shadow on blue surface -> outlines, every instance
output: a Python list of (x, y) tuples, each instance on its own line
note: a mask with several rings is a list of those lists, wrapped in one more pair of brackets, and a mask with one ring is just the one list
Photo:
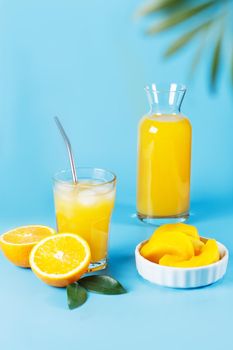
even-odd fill
[[(191, 213), (190, 217), (188, 221), (191, 224), (200, 223), (198, 222), (207, 221), (221, 216), (233, 217), (233, 198), (229, 197), (225, 198), (217, 197), (206, 197), (202, 198), (198, 198), (193, 200), (191, 204)], [(148, 225), (144, 224), (137, 218), (136, 213), (136, 209), (134, 205), (124, 204), (118, 204), (115, 209), (112, 220), (115, 222), (120, 223), (126, 225), (133, 225), (139, 227), (148, 227)]]

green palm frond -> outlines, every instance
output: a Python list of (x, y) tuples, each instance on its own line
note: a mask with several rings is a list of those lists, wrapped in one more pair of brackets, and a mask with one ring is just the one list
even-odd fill
[(186, 9), (176, 11), (163, 21), (159, 22), (158, 24), (156, 23), (155, 25), (151, 26), (147, 32), (149, 34), (157, 34), (161, 32), (171, 28), (185, 21), (204, 11), (215, 4), (216, 0), (211, 0), (201, 4), (191, 7), (184, 8)]
[(137, 14), (138, 16), (153, 15), (159, 11), (164, 11), (173, 9), (175, 7), (180, 6), (187, 2), (189, 0), (158, 0), (156, 1), (144, 6), (137, 11)]
[(189, 77), (192, 77), (200, 61), (204, 51), (206, 44), (207, 40), (207, 36), (208, 32), (202, 32), (201, 41), (200, 39), (199, 44), (191, 62), (189, 73)]
[(222, 34), (221, 32), (215, 44), (212, 60), (211, 69), (211, 85), (214, 90), (216, 86), (216, 81), (219, 69), (221, 56), (222, 38)]
[[(213, 88), (216, 88), (217, 79), (223, 56), (222, 42), (229, 40), (233, 41), (232, 34), (230, 35), (227, 29), (229, 25), (228, 18), (232, 12), (230, 10), (232, 6), (232, 0), (201, 0), (198, 3), (193, 0), (153, 0), (149, 5), (145, 5), (139, 12), (141, 16), (149, 16), (153, 15), (155, 19), (155, 23), (151, 25), (147, 31), (148, 35), (158, 35), (159, 33), (167, 31), (179, 26), (183, 34), (174, 41), (167, 49), (164, 54), (165, 57), (169, 57), (177, 53), (184, 47), (196, 39), (198, 47), (191, 63), (191, 71), (193, 72), (200, 60), (208, 37), (208, 44), (213, 45), (214, 49), (212, 53), (210, 68), (210, 83)], [(232, 85), (233, 87), (233, 50), (230, 65), (231, 65)], [(164, 17), (162, 20), (156, 20), (157, 13)]]
[(214, 23), (214, 19), (210, 19), (210, 20), (205, 22), (191, 30), (192, 31), (187, 32), (176, 40), (164, 53), (165, 57), (168, 57), (174, 54), (183, 47), (191, 41), (196, 35), (200, 34), (203, 30), (205, 31), (208, 27)]

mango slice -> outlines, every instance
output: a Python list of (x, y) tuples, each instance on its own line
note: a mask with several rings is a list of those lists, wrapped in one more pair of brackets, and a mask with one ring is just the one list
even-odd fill
[(181, 232), (166, 231), (162, 234), (155, 237), (154, 236), (152, 241), (151, 238), (147, 243), (143, 245), (140, 251), (141, 255), (150, 261), (158, 263), (161, 258), (166, 254), (179, 256), (183, 260), (188, 260), (194, 256), (194, 248), (192, 242), (189, 237), (185, 234)]
[(195, 255), (199, 255), (201, 252), (204, 245), (204, 243), (199, 239), (192, 238), (190, 235), (189, 237), (193, 245), (194, 249), (194, 251)]
[(184, 233), (189, 236), (195, 239), (200, 239), (198, 231), (196, 227), (195, 226), (182, 223), (177, 223), (173, 224), (167, 224), (163, 225), (156, 229), (150, 239), (151, 240), (152, 240), (159, 234), (167, 231), (180, 232)]
[(180, 260), (180, 256), (174, 256), (170, 254), (165, 254), (159, 261), (160, 265), (176, 267), (196, 267), (208, 265), (218, 261), (220, 257), (218, 247), (216, 241), (213, 239), (209, 239), (203, 247), (199, 256), (193, 256), (191, 259), (187, 260), (183, 259), (183, 261)]
[(179, 262), (184, 261), (182, 258), (182, 257), (174, 255), (167, 254), (165, 255), (159, 260), (159, 264), (165, 266), (175, 267), (174, 266), (175, 264)]

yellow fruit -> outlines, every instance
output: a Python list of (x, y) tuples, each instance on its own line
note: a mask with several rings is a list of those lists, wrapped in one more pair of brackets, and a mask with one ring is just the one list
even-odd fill
[(174, 267), (175, 264), (179, 262), (184, 261), (181, 257), (174, 255), (167, 254), (165, 255), (159, 260), (159, 264), (165, 266), (169, 266)]
[(5, 233), (0, 236), (0, 245), (4, 255), (10, 261), (14, 264), (21, 267), (30, 267), (29, 260), (29, 256), (32, 249), (40, 240), (48, 236), (55, 234), (56, 232), (54, 229), (46, 226), (38, 225), (27, 225), (29, 226), (24, 226), (13, 229)]
[(150, 239), (151, 240), (152, 240), (159, 234), (168, 231), (177, 232), (181, 232), (195, 239), (200, 239), (197, 228), (195, 226), (182, 223), (177, 223), (173, 224), (167, 224), (163, 225), (156, 229)]
[(196, 267), (208, 265), (214, 263), (218, 261), (220, 257), (218, 247), (216, 241), (213, 239), (209, 239), (203, 247), (201, 252), (200, 255), (192, 257), (191, 259), (184, 261), (179, 261), (178, 258), (171, 255), (164, 255), (159, 261), (159, 265), (178, 267)]
[(197, 230), (194, 226), (181, 223), (176, 223), (174, 224), (166, 224), (161, 226), (157, 229), (154, 232), (150, 239), (150, 241), (157, 239), (159, 235), (163, 235), (165, 231), (166, 232), (177, 232), (185, 234), (191, 239), (194, 249), (194, 251), (195, 255), (199, 255), (203, 244), (200, 240), (200, 238)]
[(87, 242), (77, 234), (66, 233), (62, 233), (57, 235), (45, 238), (36, 245), (32, 250), (30, 256), (30, 263), (32, 270), (37, 276), (39, 278), (47, 284), (58, 287), (63, 287), (78, 280), (88, 269), (91, 259), (91, 255), (89, 246)]
[(151, 261), (158, 263), (161, 258), (166, 254), (175, 255), (180, 257), (184, 260), (190, 259), (194, 254), (194, 248), (192, 243), (190, 239), (186, 234), (179, 232), (174, 232), (166, 231), (149, 241), (141, 248), (140, 252), (142, 256)]
[(191, 241), (193, 245), (194, 249), (194, 251), (195, 255), (199, 255), (200, 254), (202, 249), (204, 245), (204, 243), (199, 239), (192, 238), (190, 235), (189, 238)]

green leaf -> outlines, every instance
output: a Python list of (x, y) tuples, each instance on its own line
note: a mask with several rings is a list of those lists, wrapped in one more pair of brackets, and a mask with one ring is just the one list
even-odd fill
[(92, 292), (96, 292), (96, 293), (113, 295), (118, 294), (122, 294), (127, 292), (124, 288), (118, 281), (111, 277), (106, 275), (94, 275), (90, 276), (84, 277), (79, 280), (79, 282), (83, 287)]
[(198, 26), (190, 31), (186, 33), (175, 41), (165, 52), (164, 56), (167, 57), (171, 56), (193, 39), (194, 37), (202, 31), (207, 30), (209, 27), (214, 21), (214, 19), (212, 19)]
[(190, 79), (193, 75), (196, 69), (199, 62), (200, 62), (201, 56), (202, 55), (206, 45), (206, 34), (208, 33), (203, 33), (201, 40), (192, 60), (190, 67), (189, 74)]
[(69, 309), (74, 309), (82, 305), (86, 302), (87, 298), (87, 292), (80, 284), (76, 282), (77, 283), (73, 283), (67, 286), (67, 300)]
[(181, 6), (184, 3), (188, 1), (186, 0), (159, 0), (161, 1), (156, 0), (142, 7), (142, 8), (138, 10), (137, 15), (142, 16), (150, 15), (160, 11), (167, 10), (171, 10), (175, 7), (177, 6)]
[(220, 32), (220, 34), (215, 44), (213, 55), (211, 67), (211, 84), (213, 89), (215, 89), (216, 85), (217, 77), (219, 70), (221, 54), (222, 35), (222, 32)]
[(205, 10), (216, 4), (216, 0), (211, 0), (209, 1), (208, 1), (193, 7), (189, 7), (184, 10), (180, 11), (180, 10), (175, 12), (175, 13), (163, 21), (159, 23), (154, 25), (150, 28), (149, 29), (147, 33), (150, 34), (157, 34), (177, 25), (181, 23), (182, 22), (186, 21), (191, 18)]

